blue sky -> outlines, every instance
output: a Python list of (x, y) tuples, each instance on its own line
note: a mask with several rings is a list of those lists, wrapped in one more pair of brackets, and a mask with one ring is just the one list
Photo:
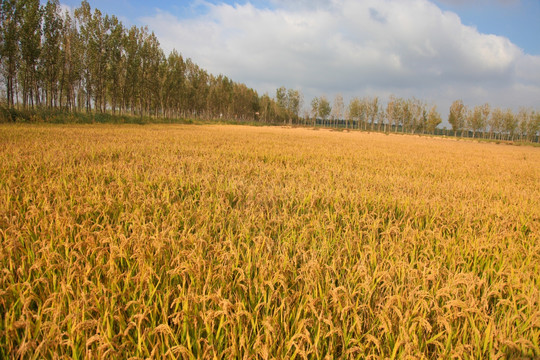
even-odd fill
[[(301, 90), (308, 105), (314, 96), (326, 95), (330, 100), (339, 92), (347, 100), (355, 96), (379, 96), (383, 101), (391, 95), (419, 98), (438, 106), (444, 116), (452, 100), (461, 99), (470, 106), (488, 102), (495, 106), (517, 109), (522, 106), (540, 109), (540, 0), (226, 0), (186, 0), (178, 1), (156, 0), (89, 0), (91, 7), (119, 17), (125, 25), (146, 25), (155, 32), (166, 53), (174, 48), (213, 74), (224, 74), (259, 91), (274, 95), (276, 87), (284, 86)], [(80, 1), (61, 0), (61, 4), (74, 8), (80, 5)]]
[(468, 1), (435, 1), (442, 9), (453, 11), (458, 14), (465, 25), (476, 26), (480, 32), (504, 36), (508, 38), (515, 44), (524, 49), (527, 53), (531, 54), (540, 55), (540, 0), (522, 0), (518, 1), (508, 0), (502, 0), (480, 1), (476, 0)]

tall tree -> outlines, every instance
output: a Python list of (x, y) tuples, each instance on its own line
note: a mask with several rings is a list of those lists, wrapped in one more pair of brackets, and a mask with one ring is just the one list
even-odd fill
[(484, 137), (485, 137), (489, 119), (490, 111), (491, 113), (491, 108), (489, 104), (487, 103), (485, 103), (482, 107), (483, 124), (483, 128), (482, 129)]
[(90, 78), (95, 109), (101, 112), (106, 111), (106, 86), (105, 86), (107, 75), (106, 71), (108, 54), (107, 50), (108, 26), (104, 19), (100, 10), (95, 9), (88, 24), (88, 33), (89, 37), (88, 42), (88, 50), (87, 55), (89, 56)]
[(381, 131), (382, 128), (385, 133), (386, 131), (386, 112), (384, 108), (384, 107), (381, 106), (377, 114), (377, 130), (380, 131)]
[[(83, 0), (79, 8), (75, 9), (75, 16), (77, 20), (80, 38), (79, 47), (78, 49), (81, 60), (82, 79), (84, 88), (84, 94), (83, 94), (86, 111), (91, 111), (91, 101), (93, 94), (92, 58), (93, 56), (91, 47), (92, 27), (92, 19), (91, 8), (87, 0)], [(79, 100), (79, 104), (83, 101)]]
[(319, 112), (319, 99), (320, 98), (316, 97), (312, 99), (311, 104), (311, 116), (313, 119), (313, 124), (314, 126), (317, 125), (317, 120)]
[(302, 105), (303, 98), (301, 92), (298, 90), (288, 89), (287, 94), (287, 109), (289, 113), (289, 116), (293, 119), (298, 120), (300, 109)]
[(410, 99), (405, 100), (404, 98), (400, 103), (400, 110), (402, 125), (402, 132), (410, 131), (413, 127), (413, 112), (411, 107), (412, 103)]
[[(206, 105), (206, 101), (209, 91), (209, 76), (207, 72), (201, 68), (190, 59), (187, 59), (186, 64), (188, 84), (187, 88), (188, 100), (188, 108), (191, 116), (201, 117), (201, 118), (205, 116)], [(237, 118), (239, 114), (235, 112), (236, 108), (234, 95), (232, 99), (232, 104), (230, 104), (234, 118)]]
[(376, 96), (371, 99), (368, 102), (367, 108), (371, 131), (375, 130), (374, 129), (374, 124), (376, 119), (377, 119), (379, 111), (379, 98)]
[(118, 107), (120, 107), (122, 90), (125, 84), (124, 73), (123, 69), (125, 65), (123, 55), (123, 44), (124, 28), (122, 24), (116, 16), (105, 16), (105, 28), (109, 30), (105, 45), (107, 55), (106, 64), (106, 89), (110, 102), (113, 114), (116, 113)]
[(300, 90), (288, 89), (282, 86), (276, 90), (276, 96), (275, 100), (278, 108), (277, 115), (279, 119), (284, 121), (289, 120), (290, 122), (294, 121), (298, 121), (300, 109), (303, 99)]
[(341, 94), (337, 94), (334, 99), (333, 105), (332, 108), (332, 117), (336, 126), (337, 126), (337, 122), (338, 122), (343, 118), (345, 110), (344, 105), (343, 97)]
[(123, 43), (125, 55), (125, 70), (123, 91), (122, 98), (122, 106), (125, 111), (130, 111), (132, 115), (136, 113), (136, 106), (139, 102), (140, 86), (140, 78), (141, 58), (139, 29), (133, 25), (123, 38)]
[(452, 127), (455, 136), (457, 135), (457, 131), (461, 131), (464, 127), (465, 123), (465, 119), (467, 111), (465, 106), (461, 100), (455, 100), (450, 107), (449, 115), (448, 117), (448, 121)]
[(408, 114), (409, 130), (413, 133), (419, 132), (421, 133), (425, 132), (427, 119), (427, 116), (424, 103), (420, 100), (414, 97), (408, 100), (408, 108), (407, 106)]
[(21, 81), (23, 106), (34, 106), (34, 104), (39, 104), (38, 69), (38, 64), (41, 52), (41, 32), (42, 12), (39, 0), (19, 0), (20, 12), (20, 34), (21, 70), (19, 73)]
[(266, 123), (271, 121), (274, 117), (274, 102), (271, 98), (266, 92), (261, 98), (260, 101), (260, 118)]
[(282, 86), (276, 90), (276, 99), (278, 106), (284, 109), (288, 108), (287, 107), (287, 89), (283, 86)]
[(60, 46), (61, 40), (61, 36), (63, 25), (60, 15), (60, 6), (58, 0), (48, 0), (44, 8), (43, 25), (43, 45), (41, 55), (41, 69), (43, 80), (46, 103), (49, 108), (56, 107), (58, 99), (59, 75), (62, 67)]
[(19, 58), (20, 58), (19, 43), (20, 12), (16, 0), (2, 0), (0, 7), (1, 13), (1, 17), (0, 32), (1, 36), (0, 51), (0, 69), (5, 81), (7, 103), (9, 107), (14, 105), (17, 97), (16, 92)]
[(8, 105), (12, 106), (21, 98), (25, 106), (32, 106), (43, 101), (49, 107), (63, 107), (68, 110), (105, 111), (129, 111), (133, 114), (163, 116), (194, 116), (208, 118), (222, 115), (242, 119), (258, 119), (262, 112), (265, 120), (298, 120), (303, 98), (299, 90), (280, 88), (276, 101), (267, 96), (259, 97), (256, 91), (222, 76), (214, 77), (189, 59), (185, 60), (174, 51), (166, 58), (155, 35), (146, 28), (131, 27), (128, 31), (115, 16), (104, 15), (97, 9), (92, 10), (87, 0), (83, 0), (72, 18), (68, 11), (61, 15), (59, 0), (42, 0), (45, 4), (41, 8), (39, 0), (2, 0), (0, 4), (0, 79), (5, 85)]
[(467, 123), (468, 128), (472, 131), (474, 139), (477, 132), (485, 128), (487, 120), (487, 114), (486, 109), (482, 106), (475, 106), (474, 108), (469, 110), (466, 117)]
[(428, 114), (427, 121), (427, 129), (429, 133), (434, 134), (436, 129), (439, 124), (441, 124), (442, 120), (440, 113), (437, 110), (437, 106), (433, 105), (430, 110)]
[(490, 138), (501, 136), (501, 134), (504, 118), (504, 113), (501, 109), (497, 107), (491, 112), (491, 116), (488, 121), (490, 128)]
[(81, 79), (82, 65), (80, 46), (80, 39), (76, 24), (71, 17), (68, 11), (66, 11), (63, 18), (63, 25), (61, 33), (61, 67), (59, 84), (60, 90), (59, 96), (61, 104), (63, 100), (66, 109), (73, 110), (78, 106), (83, 104), (77, 102), (78, 94), (78, 90), (80, 86)]
[(332, 108), (331, 107), (330, 103), (324, 95), (319, 98), (318, 105), (318, 115), (323, 121), (325, 123), (331, 113)]
[[(347, 112), (348, 114), (347, 118), (352, 122), (352, 127), (355, 128), (354, 124), (359, 122), (361, 109), (361, 102), (359, 98), (358, 97), (354, 97), (349, 103)], [(347, 124), (347, 128), (349, 126), (348, 122)]]
[[(149, 34), (145, 28), (143, 34), (141, 53), (141, 81), (142, 89), (147, 96), (140, 97), (141, 103), (141, 113), (158, 115), (160, 110), (159, 107), (160, 102), (159, 97), (159, 88), (160, 84), (159, 79), (159, 71), (160, 65), (164, 60), (164, 55), (160, 47), (159, 41), (153, 32)], [(206, 95), (207, 82), (207, 78), (202, 74), (201, 70), (197, 68), (198, 76), (201, 76), (200, 81), (201, 79), (200, 89), (204, 89)], [(197, 98), (198, 110), (202, 112), (205, 106), (206, 97)]]
[(530, 141), (534, 141), (535, 138), (539, 135), (540, 129), (540, 112), (535, 112), (533, 111), (530, 116), (529, 121), (527, 125), (527, 139)]
[(514, 140), (515, 138), (515, 131), (516, 133), (518, 123), (517, 122), (517, 118), (510, 109), (506, 109), (504, 112), (503, 119), (503, 127), (506, 134), (507, 141), (508, 140)]
[(287, 89), (283, 86), (279, 87), (281, 88), (276, 89), (276, 97), (275, 97), (278, 108), (278, 116), (281, 120), (285, 121), (288, 116), (287, 111), (288, 102), (287, 97)]
[[(167, 59), (167, 70), (165, 78), (163, 91), (164, 103), (168, 111), (168, 116), (173, 117), (180, 117), (183, 102), (185, 82), (186, 81), (185, 76), (186, 67), (182, 56), (174, 49), (169, 55)], [(228, 98), (224, 102), (223, 98), (225, 91), (222, 90), (218, 92), (219, 100), (214, 100), (218, 103), (217, 108), (217, 112), (222, 115), (225, 111), (225, 107), (229, 100)], [(228, 82), (228, 78), (218, 77), (219, 90)]]
[(398, 99), (393, 95), (391, 95), (387, 104), (386, 111), (388, 122), (389, 127), (391, 132), (393, 126), (395, 127), (395, 131), (397, 131), (397, 126), (399, 122), (399, 99)]

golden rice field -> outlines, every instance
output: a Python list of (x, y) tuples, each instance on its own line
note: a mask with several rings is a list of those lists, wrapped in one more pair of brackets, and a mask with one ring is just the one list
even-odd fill
[(497, 359), (540, 358), (540, 149), (436, 138), (289, 128), (193, 125), (100, 126), (0, 125), (0, 358), (138, 359), (149, 358), (178, 359)]

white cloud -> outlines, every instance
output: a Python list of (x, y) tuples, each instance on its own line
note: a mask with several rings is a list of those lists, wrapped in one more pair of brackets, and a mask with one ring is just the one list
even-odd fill
[(467, 6), (479, 4), (489, 4), (494, 2), (500, 4), (506, 5), (510, 5), (517, 4), (521, 2), (521, 0), (437, 0), (438, 2), (447, 4), (452, 5)]
[(528, 55), (504, 37), (479, 33), (475, 28), (463, 25), (456, 13), (444, 12), (428, 0), (329, 0), (289, 2), (282, 0), (271, 0), (276, 8), (258, 8), (248, 3), (243, 5), (205, 4), (207, 12), (193, 19), (179, 19), (168, 13), (159, 11), (153, 16), (142, 19), (158, 36), (165, 50), (175, 48), (211, 73), (221, 73), (262, 92), (267, 91), (272, 95), (278, 86), (301, 89), (308, 104), (312, 97), (325, 94), (331, 98), (340, 91), (345, 97), (375, 95), (386, 96), (393, 93), (399, 96), (415, 96), (438, 104), (441, 110), (447, 108), (453, 99), (460, 98), (471, 105), (488, 101), (496, 106), (534, 106), (540, 94), (540, 57)]

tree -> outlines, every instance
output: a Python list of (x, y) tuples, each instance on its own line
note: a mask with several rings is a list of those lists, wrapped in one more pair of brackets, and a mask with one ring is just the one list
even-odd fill
[(528, 131), (529, 125), (532, 120), (533, 116), (533, 112), (531, 110), (524, 108), (520, 108), (520, 109), (516, 115), (516, 118), (517, 126), (519, 130), (519, 134), (520, 140), (524, 140), (524, 139), (528, 138)]
[(540, 113), (536, 113), (533, 111), (530, 115), (529, 121), (527, 125), (527, 139), (530, 141), (534, 141), (535, 137), (539, 135), (540, 129)]
[(123, 55), (123, 44), (124, 28), (122, 24), (116, 16), (105, 16), (105, 26), (110, 32), (105, 41), (105, 47), (107, 55), (105, 73), (106, 71), (106, 82), (105, 86), (109, 97), (113, 114), (116, 113), (118, 107), (120, 106), (121, 100), (122, 89), (125, 85), (124, 73), (122, 69), (125, 65)]
[(402, 132), (408, 131), (412, 128), (413, 122), (413, 113), (411, 107), (411, 101), (412, 100), (408, 99), (407, 100), (403, 99), (400, 103), (400, 112), (402, 124)]
[(487, 114), (490, 112), (487, 112), (484, 106), (475, 106), (474, 108), (468, 111), (466, 119), (468, 128), (473, 132), (473, 138), (475, 138), (477, 132), (485, 128), (487, 121)]
[(58, 0), (48, 0), (44, 8), (43, 25), (43, 45), (41, 55), (41, 70), (44, 84), (44, 88), (47, 106), (50, 108), (57, 106), (59, 81), (59, 74), (62, 69), (61, 55), (60, 48), (61, 36), (63, 25), (60, 15), (60, 6)]
[(94, 12), (88, 24), (87, 23), (89, 36), (88, 43), (88, 50), (87, 54), (89, 57), (88, 65), (90, 66), (90, 78), (94, 102), (94, 108), (99, 111), (102, 112), (106, 111), (107, 106), (105, 93), (106, 89), (106, 81), (107, 75), (106, 70), (108, 53), (106, 48), (108, 35), (108, 24), (104, 20), (101, 13), (98, 9), (94, 9)]
[(341, 120), (344, 114), (344, 105), (343, 98), (341, 94), (337, 94), (334, 99), (332, 110), (332, 116), (334, 120), (334, 122), (336, 125), (338, 121)]
[(379, 100), (377, 96), (367, 101), (367, 113), (370, 123), (370, 127), (372, 132), (374, 129), (374, 123), (379, 111)]
[(503, 127), (505, 132), (507, 136), (507, 140), (514, 140), (515, 134), (515, 132), (517, 128), (517, 118), (510, 109), (506, 109), (503, 114)]
[(438, 125), (442, 123), (442, 119), (440, 114), (437, 110), (437, 106), (433, 105), (430, 110), (427, 116), (427, 131), (432, 134), (434, 134), (436, 129)]
[(331, 113), (332, 108), (331, 107), (329, 102), (325, 96), (324, 95), (319, 98), (318, 103), (318, 115), (323, 121), (324, 123), (328, 118), (328, 117)]
[(129, 110), (132, 114), (158, 116), (194, 116), (205, 118), (225, 115), (242, 119), (258, 119), (261, 111), (265, 120), (287, 119), (297, 122), (303, 99), (300, 90), (279, 88), (276, 102), (267, 96), (259, 97), (256, 91), (243, 84), (236, 83), (224, 76), (213, 76), (189, 59), (184, 60), (175, 50), (166, 58), (156, 36), (145, 27), (125, 29), (116, 16), (103, 16), (98, 9), (92, 10), (87, 0), (83, 0), (73, 19), (67, 11), (61, 15), (59, 0), (47, 0), (42, 8), (39, 0), (2, 0), (0, 6), (0, 79), (5, 86), (5, 92), (8, 106), (14, 106), (21, 98), (25, 108), (44, 103), (50, 108), (62, 107), (70, 111), (78, 110), (124, 112)]
[(69, 110), (74, 110), (78, 105), (81, 106), (81, 103), (77, 103), (77, 91), (80, 86), (81, 79), (82, 65), (79, 34), (75, 23), (67, 10), (64, 16), (60, 42), (61, 50), (61, 67), (59, 84), (60, 90), (59, 98), (61, 105), (64, 100), (64, 106)]
[[(191, 116), (203, 117), (205, 115), (206, 101), (209, 91), (209, 87), (208, 83), (209, 78), (208, 74), (190, 59), (187, 59), (186, 63), (187, 91), (187, 102), (185, 106), (189, 112), (190, 117)], [(236, 98), (233, 91), (232, 101), (229, 105), (231, 114), (234, 118), (238, 118), (237, 104), (235, 104)]]
[(140, 75), (141, 61), (139, 43), (140, 36), (138, 27), (132, 26), (127, 33), (125, 33), (123, 38), (124, 56), (125, 69), (123, 93), (122, 96), (122, 106), (124, 111), (128, 111), (132, 114), (135, 114), (137, 104), (140, 92)]
[[(141, 70), (140, 75), (141, 89), (146, 96), (140, 96), (139, 99), (140, 114), (154, 115), (158, 115), (160, 110), (159, 106), (161, 102), (159, 96), (160, 79), (159, 72), (160, 65), (164, 60), (164, 55), (160, 47), (159, 41), (153, 32), (148, 34), (146, 29), (140, 33), (143, 34), (141, 53)], [(197, 83), (195, 96), (197, 97), (197, 111), (202, 114), (206, 107), (206, 100), (208, 92), (208, 75), (201, 69), (196, 66), (194, 66), (192, 75)]]
[(302, 121), (303, 125), (307, 125), (310, 121), (310, 110), (306, 108), (305, 107), (302, 111)]
[[(162, 85), (162, 99), (164, 106), (167, 110), (167, 117), (180, 117), (185, 92), (186, 74), (185, 75), (186, 67), (183, 57), (174, 49), (169, 55), (167, 59), (167, 64), (165, 68), (165, 73)], [(227, 86), (229, 80), (225, 77), (221, 76), (216, 79), (216, 98), (216, 114), (223, 114), (226, 109), (226, 104), (231, 100), (224, 97), (231, 95), (223, 89)]]
[(286, 109), (287, 107), (287, 89), (283, 86), (282, 86), (276, 90), (276, 99), (278, 106), (282, 108), (282, 109)]
[(287, 116), (287, 108), (288, 104), (287, 95), (287, 89), (283, 86), (282, 86), (276, 90), (276, 102), (279, 109), (279, 118), (281, 118), (284, 122)]
[(19, 40), (20, 12), (16, 5), (17, 0), (3, 0), (0, 7), (1, 13), (1, 17), (0, 32), (1, 36), (0, 51), (0, 60), (2, 74), (5, 80), (7, 104), (9, 106), (13, 106), (17, 97), (16, 92), (16, 87), (20, 54), (19, 49)]
[(485, 103), (482, 107), (483, 125), (482, 131), (483, 131), (485, 137), (487, 125), (488, 125), (489, 116), (491, 111), (491, 108), (489, 104), (487, 103)]
[(302, 95), (300, 91), (298, 90), (289, 89), (287, 92), (287, 111), (289, 112), (289, 116), (297, 120), (299, 116), (300, 109), (302, 102)]
[(461, 131), (464, 128), (466, 112), (467, 114), (466, 108), (462, 101), (463, 100), (455, 100), (450, 107), (449, 115), (448, 117), (448, 121), (451, 125), (454, 132), (454, 136), (457, 136), (457, 131)]
[(22, 90), (23, 107), (32, 106), (39, 103), (38, 72), (37, 68), (41, 52), (41, 30), (42, 12), (39, 0), (19, 0), (20, 12), (20, 37), (19, 41), (20, 45), (21, 61), (20, 81)]
[(300, 109), (302, 102), (302, 95), (299, 90), (287, 89), (283, 86), (276, 90), (276, 101), (278, 108), (278, 117), (284, 121), (289, 120), (291, 123), (293, 120), (297, 121), (299, 116)]
[(389, 127), (391, 132), (393, 125), (396, 132), (397, 132), (401, 117), (401, 99), (397, 98), (393, 95), (391, 95), (387, 104), (386, 111), (388, 122)]
[(414, 98), (407, 100), (406, 114), (407, 116), (408, 125), (410, 129), (411, 133), (420, 132), (425, 132), (427, 117), (425, 106), (421, 100)]
[(316, 97), (312, 99), (311, 104), (311, 115), (313, 119), (313, 125), (315, 126), (317, 123), (317, 119), (319, 112), (319, 99), (320, 98)]
[[(92, 69), (90, 42), (91, 32), (91, 8), (89, 4), (86, 0), (82, 0), (80, 8), (75, 9), (75, 16), (77, 21), (79, 32), (79, 37), (80, 41), (78, 50), (81, 58), (81, 62), (82, 78), (84, 89), (84, 100), (86, 111), (91, 111), (91, 99), (93, 91), (92, 82), (92, 76), (91, 67)], [(80, 99), (78, 103), (82, 103)]]
[(352, 126), (354, 129), (354, 123), (357, 122), (359, 123), (362, 109), (361, 110), (362, 106), (361, 101), (358, 97), (354, 97), (349, 103), (348, 110), (348, 117), (352, 122)]
[(377, 122), (378, 126), (377, 130), (380, 131), (381, 131), (381, 126), (383, 126), (383, 129), (386, 133), (386, 125), (385, 121), (386, 117), (386, 112), (384, 108), (385, 107), (381, 107), (378, 112), (377, 115)]
[(496, 108), (491, 112), (491, 116), (488, 121), (490, 128), (490, 138), (492, 139), (494, 135), (495, 137), (500, 136), (502, 129), (504, 117), (504, 113), (500, 108)]

